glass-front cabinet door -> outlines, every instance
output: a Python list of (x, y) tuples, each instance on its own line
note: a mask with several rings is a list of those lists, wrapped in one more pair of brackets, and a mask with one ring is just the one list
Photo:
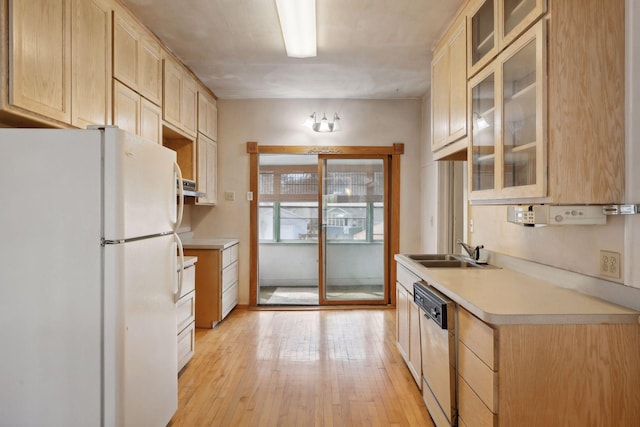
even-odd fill
[(547, 4), (546, 0), (499, 0), (499, 42), (500, 50), (508, 46), (511, 42), (521, 34), (533, 23), (546, 12)]
[(546, 196), (546, 77), (545, 22), (540, 21), (499, 55), (494, 63), (482, 71), (469, 82), (469, 97), (471, 101), (472, 127), (470, 163), (470, 199), (475, 200), (539, 198)]
[(518, 39), (500, 56), (502, 86), (501, 96), (502, 114), (502, 174), (503, 192), (505, 196), (532, 197), (546, 196), (546, 115), (544, 111), (546, 104), (545, 70), (546, 66), (544, 21), (542, 21)]
[(472, 116), (471, 125), (472, 132), (471, 141), (471, 156), (470, 160), (471, 168), (469, 189), (477, 194), (481, 192), (492, 192), (496, 187), (495, 179), (496, 159), (496, 87), (497, 89), (494, 67), (490, 66), (474, 77), (469, 84), (470, 89), (469, 98), (471, 102), (471, 112)]
[(475, 0), (467, 12), (468, 20), (468, 53), (469, 75), (473, 76), (485, 66), (542, 16), (547, 11), (547, 0)]
[(467, 33), (469, 50), (468, 53), (469, 75), (473, 75), (491, 61), (498, 54), (498, 43), (496, 25), (498, 22), (498, 0), (476, 0), (474, 5), (470, 9), (468, 17), (468, 26)]

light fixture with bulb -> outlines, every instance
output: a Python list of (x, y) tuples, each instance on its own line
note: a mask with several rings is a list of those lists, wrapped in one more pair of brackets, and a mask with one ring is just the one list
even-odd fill
[(478, 128), (480, 130), (490, 127), (490, 125), (485, 118), (481, 116), (476, 112), (474, 112), (473, 115), (474, 118)]
[(340, 122), (340, 118), (337, 113), (334, 113), (333, 122), (329, 122), (326, 116), (326, 113), (324, 113), (322, 118), (318, 123), (317, 117), (315, 112), (305, 120), (304, 125), (308, 127), (316, 132), (336, 132), (341, 130)]

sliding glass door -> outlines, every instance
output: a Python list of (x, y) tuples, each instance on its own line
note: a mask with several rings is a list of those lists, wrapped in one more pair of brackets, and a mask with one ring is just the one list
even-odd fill
[(320, 270), (320, 299), (323, 304), (341, 303), (379, 303), (386, 302), (385, 283), (387, 264), (385, 237), (387, 228), (385, 191), (388, 187), (386, 175), (386, 161), (384, 157), (374, 158), (341, 158), (320, 156), (322, 178), (320, 191), (322, 203), (319, 220), (322, 225), (320, 236), (321, 257)]
[(398, 251), (397, 231), (398, 227), (399, 157), (402, 153), (402, 146), (384, 147), (310, 147), (258, 146), (253, 143), (247, 143), (251, 157), (251, 190), (255, 198), (251, 202), (250, 305), (293, 305), (394, 304), (394, 294), (388, 290), (395, 277), (390, 266), (392, 254)]
[(315, 305), (319, 304), (318, 258), (318, 157), (314, 155), (267, 155), (260, 155), (259, 166), (259, 252), (259, 305)]

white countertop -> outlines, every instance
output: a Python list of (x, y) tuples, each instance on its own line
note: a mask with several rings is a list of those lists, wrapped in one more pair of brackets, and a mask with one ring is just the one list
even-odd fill
[(197, 261), (198, 258), (194, 256), (184, 256), (184, 266), (185, 268), (193, 266)]
[(639, 323), (640, 313), (634, 310), (607, 301), (558, 286), (552, 283), (508, 269), (454, 268), (441, 268), (429, 269), (415, 262), (404, 255), (395, 255), (396, 260), (434, 287), (487, 323), (496, 325), (507, 324), (578, 324), (601, 323)]
[[(184, 256), (184, 268), (188, 268), (189, 267), (194, 266), (198, 259), (197, 257), (193, 256)], [(180, 258), (178, 255), (177, 260), (177, 269), (179, 272), (180, 268)]]
[(213, 249), (222, 250), (232, 246), (239, 243), (239, 239), (235, 238), (193, 238), (192, 233), (179, 234), (184, 248), (193, 249)]

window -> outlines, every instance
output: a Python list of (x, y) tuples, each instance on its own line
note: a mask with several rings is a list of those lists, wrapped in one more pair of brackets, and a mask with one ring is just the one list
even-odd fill
[[(318, 239), (318, 182), (317, 167), (310, 165), (261, 165), (259, 176), (259, 238), (262, 243), (271, 242), (299, 242)], [(384, 241), (384, 209), (382, 200), (384, 192), (383, 173), (368, 170), (358, 171), (332, 172), (328, 175), (326, 192), (328, 193), (326, 227), (327, 239), (333, 241), (344, 241), (365, 242)]]

